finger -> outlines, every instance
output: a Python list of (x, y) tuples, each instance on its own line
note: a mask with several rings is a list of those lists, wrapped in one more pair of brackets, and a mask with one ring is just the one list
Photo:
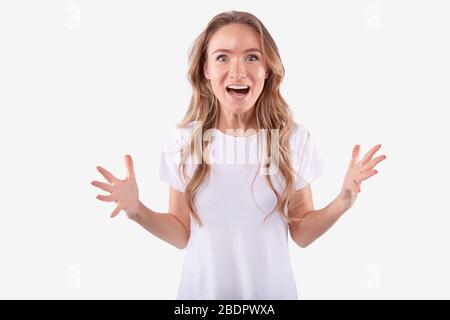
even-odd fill
[(97, 166), (97, 170), (103, 175), (108, 182), (113, 183), (118, 181), (118, 179), (111, 173), (107, 170), (99, 166)]
[(361, 180), (362, 181), (363, 181), (369, 178), (374, 175), (379, 171), (375, 170), (368, 170), (370, 171), (366, 171), (362, 173), (360, 178)]
[(102, 201), (111, 202), (115, 201), (113, 196), (111, 195), (97, 195), (97, 197), (96, 198)]
[(381, 144), (378, 144), (365, 154), (366, 155), (362, 158), (361, 163), (364, 165), (370, 160), (377, 151), (381, 148)]
[(134, 166), (133, 161), (130, 155), (126, 155), (125, 157), (125, 161), (127, 172), (127, 177), (130, 179), (135, 179)]
[(386, 155), (383, 155), (379, 156), (371, 160), (366, 166), (367, 166), (366, 170), (369, 169), (371, 169), (380, 162), (387, 158), (387, 156)]
[(351, 166), (355, 164), (357, 162), (359, 155), (360, 149), (360, 145), (355, 145), (352, 151), (352, 158), (350, 164)]
[(111, 218), (113, 218), (119, 214), (122, 209), (121, 210), (120, 206), (116, 206), (116, 207), (112, 213), (111, 214)]
[(97, 187), (105, 191), (112, 193), (113, 187), (110, 185), (102, 182), (96, 181), (92, 181), (91, 184), (92, 185)]

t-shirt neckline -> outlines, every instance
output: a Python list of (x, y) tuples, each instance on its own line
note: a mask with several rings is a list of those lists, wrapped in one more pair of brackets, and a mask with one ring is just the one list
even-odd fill
[(259, 132), (257, 132), (251, 135), (247, 136), (235, 136), (227, 134), (216, 128), (211, 128), (220, 135), (226, 138), (231, 139), (242, 139), (240, 140), (254, 139), (258, 136)]

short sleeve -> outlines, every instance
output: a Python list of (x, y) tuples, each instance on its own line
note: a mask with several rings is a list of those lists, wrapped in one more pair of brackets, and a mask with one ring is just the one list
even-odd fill
[(315, 179), (323, 174), (326, 170), (325, 163), (314, 138), (308, 130), (299, 123), (295, 123), (292, 139), (291, 138), (292, 163), (294, 174), (294, 189), (298, 190), (308, 185)]
[(179, 171), (179, 165), (181, 161), (183, 148), (186, 144), (187, 141), (186, 136), (186, 132), (184, 132), (180, 129), (177, 128), (172, 131), (170, 135), (166, 140), (159, 155), (159, 174), (160, 180), (166, 183), (170, 186), (181, 192), (184, 192), (186, 187), (186, 183)]

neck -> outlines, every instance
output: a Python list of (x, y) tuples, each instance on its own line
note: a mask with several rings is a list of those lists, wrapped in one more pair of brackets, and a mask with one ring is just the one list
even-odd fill
[(226, 130), (236, 130), (240, 129), (245, 132), (249, 129), (256, 129), (256, 120), (254, 114), (254, 107), (245, 113), (239, 114), (225, 111), (221, 109), (220, 115), (216, 124), (216, 128), (226, 134)]

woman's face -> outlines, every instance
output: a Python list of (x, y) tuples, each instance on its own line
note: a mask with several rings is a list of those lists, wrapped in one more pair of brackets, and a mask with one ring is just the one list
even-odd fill
[[(258, 34), (249, 26), (241, 24), (231, 24), (221, 28), (214, 34), (209, 43), (207, 53), (207, 57), (204, 69), (204, 75), (206, 79), (210, 80), (213, 91), (220, 103), (221, 107), (232, 113), (243, 113), (251, 109), (254, 105), (262, 91), (265, 81), (268, 77), (269, 73), (266, 66), (265, 59), (262, 55)], [(229, 88), (234, 85), (239, 87)]]

